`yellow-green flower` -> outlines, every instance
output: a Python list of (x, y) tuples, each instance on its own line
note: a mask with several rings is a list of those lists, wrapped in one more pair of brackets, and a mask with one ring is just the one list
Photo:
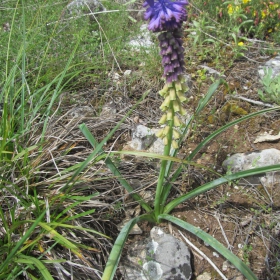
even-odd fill
[(269, 4), (269, 8), (272, 10), (276, 10), (279, 6), (279, 4), (275, 4), (271, 3), (273, 4)]
[(248, 4), (246, 3), (251, 2), (251, 0), (243, 0), (243, 4)]
[(241, 8), (241, 6), (240, 5), (234, 6), (230, 4), (228, 6), (228, 14), (231, 16), (235, 13), (239, 11)]
[(228, 6), (228, 13), (230, 16), (233, 15), (234, 11), (234, 9), (230, 3)]
[(244, 46), (244, 43), (242, 42), (240, 42), (239, 41), (238, 46), (242, 46), (240, 47)]

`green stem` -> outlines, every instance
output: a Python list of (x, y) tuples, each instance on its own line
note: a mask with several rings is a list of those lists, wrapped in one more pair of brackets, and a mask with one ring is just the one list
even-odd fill
[[(155, 212), (155, 217), (157, 221), (158, 222), (159, 222), (158, 217), (162, 212), (164, 208), (165, 204), (165, 202), (163, 198), (168, 196), (169, 195), (165, 195), (164, 186), (167, 167), (169, 161), (167, 160), (162, 160), (161, 165), (156, 191), (154, 206)], [(164, 153), (162, 154), (165, 156), (169, 156), (170, 154), (172, 140), (173, 128), (173, 118), (174, 116), (173, 103), (171, 100), (170, 105), (171, 110), (172, 108), (172, 119), (169, 123), (170, 129), (167, 135), (168, 142), (164, 149)]]

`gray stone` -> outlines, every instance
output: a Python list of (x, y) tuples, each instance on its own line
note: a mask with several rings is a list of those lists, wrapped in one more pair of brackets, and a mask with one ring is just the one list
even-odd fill
[(155, 142), (154, 141), (150, 147), (149, 146), (148, 152), (153, 153), (159, 154), (163, 154), (164, 150), (164, 146), (165, 147), (162, 139), (161, 138), (157, 138)]
[(280, 75), (280, 55), (279, 55), (275, 57), (266, 62), (263, 66), (260, 66), (258, 72), (261, 79), (264, 77), (265, 73), (265, 69), (267, 68), (271, 68), (272, 70), (272, 77), (277, 77), (275, 76)]
[(195, 279), (200, 280), (211, 280), (212, 278), (211, 274), (208, 272), (204, 272), (204, 273), (200, 275)]
[(212, 68), (205, 65), (200, 65), (201, 68), (205, 69), (206, 73), (207, 73), (214, 76), (216, 78), (221, 78), (219, 77), (225, 78), (227, 77), (216, 70)]
[(127, 260), (122, 264), (120, 268), (123, 274), (125, 280), (185, 280), (190, 279), (192, 275), (190, 251), (184, 243), (173, 236), (165, 233), (158, 227), (154, 227), (150, 233), (150, 237), (143, 241), (136, 242), (128, 251)]
[(67, 10), (70, 15), (74, 14), (76, 15), (80, 15), (84, 13), (84, 12), (89, 13), (93, 12), (102, 11), (106, 10), (104, 6), (97, 0), (73, 0), (75, 1), (71, 1), (66, 7)]
[(132, 135), (131, 147), (132, 147), (136, 150), (144, 150), (148, 148), (156, 139), (156, 138), (155, 134), (153, 130), (145, 126), (140, 124), (141, 125), (137, 125), (135, 129), (133, 130)]
[[(223, 168), (228, 172), (233, 173), (241, 171), (248, 170), (259, 167), (263, 167), (265, 166), (279, 164), (280, 162), (280, 151), (276, 149), (272, 148), (271, 149), (267, 149), (259, 151), (247, 153), (238, 153), (231, 156), (223, 162)], [(273, 183), (275, 183), (275, 179), (279, 180), (279, 175), (274, 172), (269, 172), (266, 174), (260, 175), (258, 176), (246, 177), (247, 181), (252, 184), (259, 184), (261, 183), (268, 187)]]
[(233, 173), (240, 171), (247, 170), (254, 168), (266, 166), (270, 165), (279, 164), (280, 162), (280, 151), (276, 149), (272, 148), (271, 149), (267, 149), (259, 151), (247, 153), (238, 153), (231, 156), (223, 162), (223, 165), (224, 169)]
[(132, 39), (129, 43), (130, 46), (134, 49), (138, 50), (138, 51), (142, 48), (146, 49), (148, 52), (148, 48), (152, 47), (155, 44), (152, 42), (151, 35), (151, 31), (150, 33), (147, 27), (147, 24), (143, 24), (140, 28), (140, 35), (139, 35), (135, 38)]
[(79, 106), (71, 109), (68, 113), (72, 118), (79, 118), (90, 117), (94, 116), (94, 112), (93, 108), (92, 108), (88, 106)]
[(125, 76), (130, 76), (132, 72), (132, 70), (127, 70), (122, 74)]
[(102, 108), (102, 110), (100, 114), (100, 117), (103, 119), (110, 118), (114, 118), (117, 112), (117, 108), (115, 103), (113, 102), (115, 101), (111, 101), (109, 102), (104, 104)]
[(189, 90), (192, 88), (193, 84), (191, 79), (191, 75), (187, 74), (182, 75), (184, 76), (186, 82), (185, 83), (188, 88), (187, 92), (185, 94), (189, 95), (190, 94)]

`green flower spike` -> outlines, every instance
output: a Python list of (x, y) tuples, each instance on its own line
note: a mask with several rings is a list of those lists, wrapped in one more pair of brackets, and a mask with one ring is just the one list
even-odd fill
[(173, 119), (174, 125), (176, 127), (181, 127), (183, 124), (179, 118), (177, 118), (179, 117), (175, 115)]
[(162, 125), (166, 123), (167, 119), (167, 114), (163, 114), (165, 115), (162, 115), (161, 119), (159, 120), (159, 124), (163, 124)]

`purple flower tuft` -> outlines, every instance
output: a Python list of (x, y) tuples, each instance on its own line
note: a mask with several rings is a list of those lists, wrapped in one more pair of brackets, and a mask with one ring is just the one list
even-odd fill
[(163, 76), (165, 77), (167, 82), (172, 82), (177, 80), (179, 76), (184, 72), (184, 57), (183, 53), (184, 49), (182, 46), (183, 42), (181, 39), (181, 31), (177, 29), (178, 30), (163, 32), (158, 36), (160, 43), (161, 50), (160, 53), (162, 57), (162, 64), (164, 68), (164, 72)]
[(143, 5), (147, 9), (144, 15), (145, 20), (150, 20), (148, 28), (154, 32), (166, 31), (170, 31), (181, 28), (183, 22), (186, 21), (187, 17), (186, 5), (188, 5), (188, 0), (180, 0), (176, 1), (170, 0), (156, 0), (158, 1), (150, 0), (146, 0)]

